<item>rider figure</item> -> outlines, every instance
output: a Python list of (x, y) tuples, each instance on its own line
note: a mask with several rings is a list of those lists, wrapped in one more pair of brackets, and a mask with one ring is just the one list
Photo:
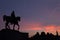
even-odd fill
[(14, 22), (16, 21), (14, 21), (15, 19), (15, 15), (14, 10), (11, 14), (11, 17)]
[(11, 17), (15, 18), (15, 15), (14, 10), (11, 14)]

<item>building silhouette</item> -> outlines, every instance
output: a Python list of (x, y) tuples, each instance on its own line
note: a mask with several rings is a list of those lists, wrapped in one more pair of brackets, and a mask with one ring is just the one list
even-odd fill
[(28, 40), (28, 33), (21, 32), (14, 30), (6, 29), (4, 29), (0, 31), (0, 40)]

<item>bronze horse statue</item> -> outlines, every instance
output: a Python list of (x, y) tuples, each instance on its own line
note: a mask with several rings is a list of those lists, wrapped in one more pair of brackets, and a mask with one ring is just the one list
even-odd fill
[(14, 10), (11, 14), (11, 16), (4, 15), (3, 17), (3, 21), (7, 22), (5, 24), (5, 28), (8, 29), (6, 28), (10, 29), (9, 22), (12, 26), (13, 23), (13, 31), (15, 27), (16, 24), (18, 26), (18, 30), (19, 30), (19, 26), (18, 22), (20, 21), (20, 17), (16, 17), (14, 13)]

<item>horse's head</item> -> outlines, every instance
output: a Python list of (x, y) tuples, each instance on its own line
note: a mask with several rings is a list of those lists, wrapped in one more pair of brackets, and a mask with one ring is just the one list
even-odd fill
[(6, 15), (3, 16), (3, 21), (7, 20), (6, 19)]

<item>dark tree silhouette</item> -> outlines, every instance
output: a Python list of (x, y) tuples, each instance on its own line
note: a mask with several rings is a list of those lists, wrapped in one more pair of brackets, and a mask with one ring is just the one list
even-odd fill
[(59, 36), (57, 31), (56, 34), (56, 35), (51, 34), (53, 33), (48, 33), (46, 34), (45, 32), (41, 32), (41, 34), (37, 33), (33, 36), (29, 38), (31, 39), (29, 40), (60, 40), (60, 34)]

